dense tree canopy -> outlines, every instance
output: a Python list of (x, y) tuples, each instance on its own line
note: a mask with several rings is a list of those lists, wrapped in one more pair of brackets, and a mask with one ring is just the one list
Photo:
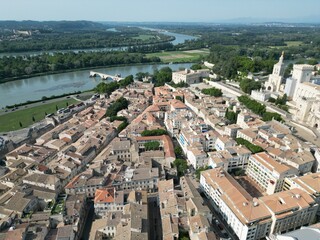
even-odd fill
[(128, 76), (122, 80), (121, 80), (118, 82), (115, 81), (107, 83), (106, 82), (102, 82), (97, 85), (94, 90), (98, 93), (102, 94), (106, 93), (105, 94), (111, 95), (112, 92), (121, 87), (125, 87), (129, 85), (134, 82), (133, 77), (134, 76), (130, 75)]
[(243, 96), (238, 97), (238, 100), (243, 104), (249, 109), (253, 112), (257, 114), (262, 116), (266, 111), (266, 106), (262, 104), (261, 104), (255, 100), (254, 100), (247, 96), (243, 95)]
[(117, 116), (117, 114), (119, 111), (127, 108), (129, 104), (129, 102), (126, 98), (122, 97), (118, 99), (113, 103), (109, 106), (106, 112), (106, 116), (109, 117)]
[(253, 144), (246, 140), (242, 138), (236, 138), (236, 140), (237, 144), (246, 146), (253, 154), (264, 151), (264, 149), (259, 146)]
[(230, 110), (227, 108), (225, 115), (225, 118), (228, 119), (230, 124), (235, 124), (237, 122), (238, 112), (236, 114), (234, 111)]
[(174, 167), (176, 167), (178, 175), (178, 176), (182, 176), (184, 175), (186, 170), (188, 169), (188, 165), (186, 160), (177, 158), (173, 163)]
[(52, 55), (46, 54), (35, 56), (21, 57), (23, 56), (11, 57), (6, 57), (0, 58), (0, 83), (5, 81), (6, 79), (11, 78), (20, 77), (42, 73), (49, 73), (53, 72), (85, 68), (123, 64), (145, 63), (152, 62), (160, 62), (160, 59), (156, 57), (147, 58), (142, 54), (131, 54), (123, 52), (80, 52), (78, 53), (64, 53), (66, 54), (59, 53)]
[(207, 89), (203, 89), (200, 91), (204, 94), (216, 97), (221, 97), (223, 94), (221, 90), (214, 87)]
[(141, 134), (141, 136), (157, 136), (166, 135), (168, 134), (166, 130), (162, 129), (156, 129), (154, 130), (144, 130)]
[(257, 81), (249, 79), (242, 79), (240, 82), (240, 87), (242, 91), (246, 93), (251, 94), (252, 89), (253, 90), (257, 90), (261, 88), (261, 86), (262, 86), (260, 81)]
[(160, 146), (160, 143), (157, 141), (153, 141), (149, 142), (146, 142), (144, 145), (146, 151), (159, 150)]
[(154, 81), (156, 87), (158, 86), (162, 86), (166, 83), (170, 82), (172, 79), (172, 69), (169, 67), (164, 67), (159, 70), (155, 70), (153, 75)]

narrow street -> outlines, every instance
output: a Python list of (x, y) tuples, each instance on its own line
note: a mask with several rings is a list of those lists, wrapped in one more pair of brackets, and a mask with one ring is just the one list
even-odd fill
[[(215, 219), (216, 220), (213, 220), (212, 224), (219, 234), (220, 236), (225, 238), (225, 237), (221, 230), (217, 225), (220, 224), (222, 224), (223, 228), (227, 233), (230, 238), (234, 240), (238, 240), (239, 239), (236, 235), (231, 229), (226, 221), (222, 218), (221, 214), (216, 211), (215, 211), (214, 207), (213, 207), (211, 202), (205, 197), (203, 197), (205, 203), (209, 208), (213, 214)], [(217, 220), (220, 222), (215, 222)]]
[(91, 228), (94, 218), (94, 206), (92, 201), (91, 201), (89, 202), (88, 203), (88, 212), (83, 231), (82, 236), (80, 239), (82, 240), (86, 240), (89, 239), (89, 235), (90, 235)]
[(157, 204), (157, 195), (153, 196), (148, 196), (148, 206), (149, 218), (149, 222), (150, 240), (161, 240), (162, 238), (162, 228), (161, 221), (160, 210)]

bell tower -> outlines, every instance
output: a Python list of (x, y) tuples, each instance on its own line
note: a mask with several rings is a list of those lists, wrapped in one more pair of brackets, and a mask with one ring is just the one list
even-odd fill
[(279, 62), (274, 65), (273, 69), (273, 73), (270, 75), (269, 76), (268, 82), (266, 82), (265, 86), (267, 91), (275, 92), (279, 92), (280, 90), (280, 85), (281, 85), (284, 74), (285, 69), (284, 60), (284, 52), (282, 52), (282, 54), (279, 59)]

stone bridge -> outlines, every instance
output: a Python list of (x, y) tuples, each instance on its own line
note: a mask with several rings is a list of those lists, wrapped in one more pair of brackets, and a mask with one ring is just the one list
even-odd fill
[(119, 81), (123, 79), (120, 74), (118, 74), (114, 76), (108, 74), (102, 73), (91, 71), (90, 72), (90, 77), (94, 77), (99, 76), (102, 80), (111, 79), (115, 81)]

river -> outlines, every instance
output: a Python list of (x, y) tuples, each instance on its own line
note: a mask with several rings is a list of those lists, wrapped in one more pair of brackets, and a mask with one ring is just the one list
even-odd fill
[[(114, 51), (125, 51), (129, 48), (127, 47), (110, 47), (106, 48), (102, 48), (86, 49), (82, 49), (62, 50), (42, 51), (31, 51), (15, 53), (0, 53), (0, 59), (1, 57), (10, 56), (24, 56), (28, 55), (33, 56), (39, 55), (45, 53), (51, 54), (51, 55), (58, 52), (60, 53), (64, 53), (73, 52), (77, 53), (81, 51), (86, 52), (93, 52)], [(187, 40), (194, 40), (198, 38), (193, 36), (188, 35), (175, 33), (166, 31), (167, 30), (149, 28), (141, 27), (143, 29), (159, 32), (165, 35), (172, 36), (176, 39), (170, 42), (174, 45), (175, 45), (183, 43)]]
[[(89, 78), (89, 70), (81, 70), (72, 72), (57, 74), (52, 74), (20, 80), (12, 81), (0, 84), (0, 108), (10, 105), (21, 103), (30, 100), (38, 100), (45, 96), (49, 97), (53, 95), (60, 95), (64, 93), (69, 93), (77, 91), (82, 91), (94, 88), (101, 80), (100, 78)], [(131, 74), (134, 75), (139, 72), (146, 72), (153, 73), (154, 69), (159, 69), (165, 66), (170, 66), (174, 71), (183, 68), (189, 68), (192, 64), (173, 64), (169, 65), (159, 64), (154, 65), (148, 64), (140, 65), (116, 67), (108, 67), (96, 69), (93, 71), (105, 73), (112, 75), (121, 74), (123, 77)], [(150, 30), (157, 31), (170, 36), (174, 36), (175, 40), (171, 42), (175, 45), (185, 42), (187, 40), (192, 40), (197, 38), (195, 37), (182, 34), (174, 33), (159, 29), (155, 29), (147, 28)], [(0, 58), (1, 56), (33, 55), (37, 55), (44, 52), (24, 52), (22, 53), (6, 53), (0, 54)], [(84, 51), (103, 51), (120, 50), (125, 48), (106, 48), (102, 49), (88, 49)], [(49, 51), (45, 53), (53, 54), (58, 51)], [(69, 50), (76, 52), (81, 50)], [(60, 51), (64, 53), (68, 51)]]
[[(0, 85), (0, 108), (10, 105), (25, 102), (29, 100), (37, 100), (45, 96), (59, 95), (65, 93), (69, 93), (77, 91), (82, 91), (94, 88), (98, 83), (102, 81), (99, 77), (93, 78), (89, 78), (89, 74), (90, 70), (83, 70), (58, 74), (54, 74), (7, 82)], [(134, 75), (139, 72), (146, 72), (153, 73), (154, 69), (159, 69), (168, 65), (174, 71), (178, 70), (181, 68), (190, 68), (191, 63), (185, 63), (183, 64), (159, 64), (151, 65), (153, 64), (138, 65), (115, 67), (106, 67), (92, 70), (95, 71), (105, 73), (113, 76), (119, 74), (124, 77), (131, 74)]]

